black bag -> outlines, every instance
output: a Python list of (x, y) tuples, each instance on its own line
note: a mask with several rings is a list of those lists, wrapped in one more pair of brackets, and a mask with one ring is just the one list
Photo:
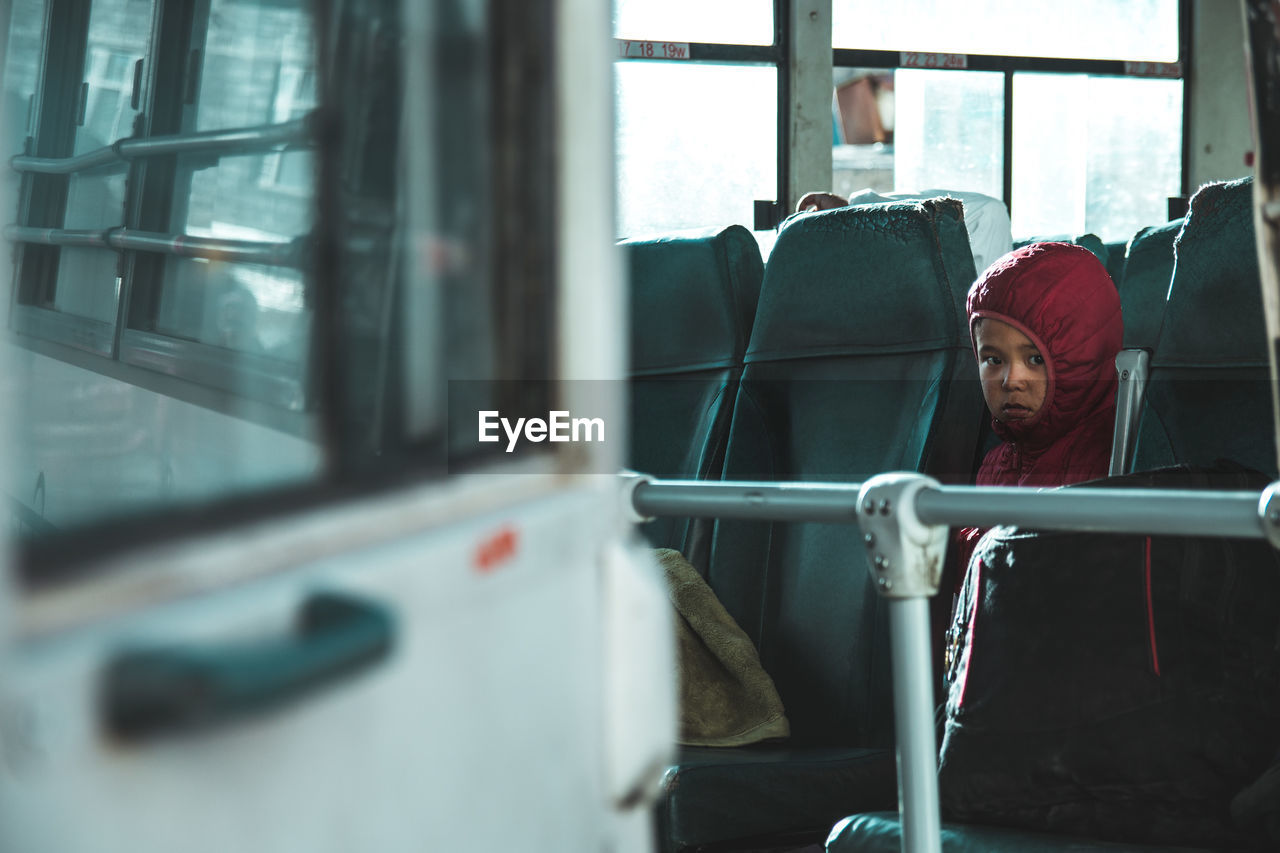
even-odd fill
[[(950, 634), (959, 640), (948, 669), (949, 693), (940, 769), (943, 814), (958, 820), (1020, 826), (1108, 839), (1177, 845), (1235, 846), (1247, 841), (1230, 817), (1230, 800), (1268, 768), (1280, 740), (1280, 559), (1266, 541), (1043, 532), (1004, 527), (992, 529), (975, 550)], [(1262, 489), (1266, 476), (1225, 465), (1220, 469), (1169, 468), (1093, 482), (1091, 487)]]

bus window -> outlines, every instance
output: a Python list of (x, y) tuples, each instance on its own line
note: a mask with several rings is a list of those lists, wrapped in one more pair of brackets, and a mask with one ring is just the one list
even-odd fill
[(614, 30), (616, 38), (627, 40), (664, 40), (674, 42), (715, 42), (746, 45), (771, 45), (774, 37), (772, 0), (704, 0), (691, 4), (681, 0), (618, 0), (615, 5)]
[(896, 4), (838, 0), (832, 4), (834, 57), (834, 108), (833, 188), (844, 197), (862, 189), (909, 191), (939, 188), (978, 192), (1003, 200), (1010, 210), (1014, 239), (1094, 233), (1107, 241), (1124, 241), (1142, 226), (1167, 219), (1167, 200), (1183, 191), (1183, 67), (1179, 61), (1179, 5), (1169, 0), (1124, 5), (986, 2), (959, 6), (923, 2)]
[(949, 54), (976, 54), (1172, 62), (1178, 61), (1178, 0), (1143, 0), (1118, 4), (1109, 0), (1082, 0), (1065, 4), (1055, 0), (976, 0), (962, 4), (927, 0), (887, 3), (882, 0), (832, 0), (833, 41), (836, 48), (920, 51)]
[[(30, 132), (20, 120), (6, 127), (10, 175), (5, 234), (15, 246), (16, 276), (0, 392), (22, 417), (11, 426), (16, 451), (3, 483), (21, 536), (34, 548), (31, 565), (62, 559), (51, 553), (102, 534), (127, 544), (154, 536), (157, 519), (174, 509), (192, 524), (225, 523), (315, 501), (339, 484), (427, 477), (512, 459), (499, 447), (476, 444), (476, 409), (548, 414), (554, 394), (556, 291), (555, 149), (549, 53), (527, 58), (542, 74), (494, 94), (490, 59), (512, 60), (526, 30), (498, 26), (474, 4), (339, 3), (331, 11), (342, 38), (327, 48), (337, 72), (326, 78), (312, 5), (302, 0), (103, 0), (93, 3), (23, 0), (13, 9), (5, 83), (7, 116), (31, 108)], [(411, 68), (401, 68), (401, 27), (429, 35)], [(472, 407), (470, 418), (449, 418), (450, 390)], [(192, 520), (206, 508), (223, 521)]]
[(90, 5), (51, 0), (43, 51), (19, 61), (42, 9), (30, 2), (15, 9), (6, 90), (20, 91), (35, 82), (29, 142), (11, 130), (6, 138), (21, 185), (20, 200), (8, 202), (18, 281), (9, 322), (15, 334), (8, 391), (24, 416), (14, 432), (20, 447), (7, 487), (26, 534), (76, 528), (167, 506), (180, 506), (314, 478), (322, 464), (306, 384), (308, 322), (303, 243), (312, 226), (314, 196), (304, 115), (316, 102), (310, 14), (301, 3), (216, 2), (195, 6), (158, 0), (101, 0)]
[[(44, 56), (49, 72), (41, 82), (41, 97), (31, 108), (38, 118), (37, 153), (45, 156), (70, 157), (88, 155), (131, 133), (139, 106), (132, 96), (135, 66), (143, 59), (153, 4), (115, 0), (73, 13), (49, 15), (50, 40), (67, 45), (67, 53)], [(115, 256), (68, 242), (60, 250), (34, 246), (25, 255), (21, 268), (20, 302), (57, 312), (52, 321), (76, 335), (81, 343), (103, 352), (109, 346), (110, 324), (114, 323), (120, 292), (120, 276)], [(123, 168), (33, 177), (26, 198), (26, 225), (59, 228), (78, 233), (124, 226), (126, 178)], [(83, 72), (73, 76), (65, 69), (78, 64)], [(34, 14), (35, 7), (17, 10), (20, 15)]]
[(777, 73), (773, 68), (720, 65), (683, 66), (677, 63), (619, 63), (616, 68), (618, 111), (618, 224), (620, 235), (635, 235), (667, 228), (689, 228), (721, 223), (751, 223), (753, 200), (774, 197), (778, 157), (776, 149)]
[[(302, 120), (317, 103), (310, 20), (303, 4), (274, 4), (257, 8), (223, 0), (213, 1), (204, 48), (199, 54), (193, 119), (183, 121), (199, 133), (247, 127), (279, 128), (297, 126), (297, 140), (276, 145), (269, 150), (224, 157), (213, 163), (199, 153), (179, 158), (169, 230), (187, 235), (285, 247), (311, 230), (314, 165), (311, 151), (302, 142)], [(129, 325), (163, 335), (278, 359), (277, 372), (298, 376), (306, 348), (309, 319), (302, 272), (296, 265), (231, 263), (205, 258), (166, 259), (152, 323), (147, 320), (145, 299)], [(303, 398), (300, 382), (279, 403), (301, 409)]]
[(1013, 188), (1011, 215), (1015, 235), (1095, 234), (1107, 241), (1126, 240), (1141, 228), (1167, 218), (1167, 199), (1180, 194), (1182, 155), (1182, 81), (1021, 73), (1014, 75)]
[(875, 70), (839, 68), (834, 71), (836, 137), (833, 152), (833, 189), (844, 198), (864, 188), (882, 193), (937, 188), (965, 189), (1001, 198), (1003, 177), (1002, 126), (1004, 108), (1003, 75), (992, 72), (957, 72), (921, 69)]
[[(693, 13), (676, 14), (665, 6), (620, 2), (615, 17), (619, 232), (625, 238), (667, 229), (743, 224), (756, 228), (763, 247), (772, 242), (762, 230), (778, 224), (805, 192), (913, 192), (936, 188), (981, 193), (1003, 201), (1011, 214), (1015, 239), (1093, 231), (1111, 241), (1124, 240), (1142, 225), (1166, 219), (1167, 198), (1185, 194), (1187, 179), (1183, 133), (1182, 8), (1175, 0), (1134, 3), (1022, 3), (994, 0), (960, 6), (932, 2), (888, 3), (881, 0), (835, 0), (791, 9), (774, 22), (774, 40), (742, 32), (763, 22), (764, 12), (746, 8), (717, 16), (715, 4), (695, 3)], [(818, 44), (831, 41), (830, 172), (818, 164), (827, 109), (812, 83), (827, 72)], [(1072, 120), (1088, 134), (1056, 132), (1061, 116), (1044, 116), (1060, 102), (1089, 106)], [(1129, 167), (1133, 156), (1157, 137), (1155, 169)], [(1070, 192), (1052, 183), (1069, 180)]]

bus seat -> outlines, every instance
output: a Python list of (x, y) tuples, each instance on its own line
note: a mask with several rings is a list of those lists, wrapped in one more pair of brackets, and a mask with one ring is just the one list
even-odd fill
[[(1014, 242), (1014, 249), (1036, 242), (1064, 242), (1081, 246), (1089, 250), (1110, 271), (1112, 263), (1109, 246), (1093, 233), (1087, 233), (1074, 236), (1069, 235), (1039, 236)], [(1117, 280), (1113, 274), (1113, 281)]]
[[(630, 272), (630, 425), (629, 466), (657, 477), (680, 479), (719, 479), (728, 435), (730, 416), (763, 273), (760, 250), (751, 232), (739, 225), (622, 242)], [(709, 549), (710, 520), (659, 518), (640, 528), (654, 547), (669, 547), (680, 551), (704, 572)]]
[[(885, 470), (923, 470), (949, 482), (971, 482), (983, 409), (962, 302), (975, 273), (959, 201), (933, 200), (846, 207), (799, 217), (782, 229), (768, 263), (733, 416), (724, 479), (858, 482)], [(793, 735), (785, 746), (684, 751), (668, 775), (657, 818), (665, 850), (809, 829), (818, 841), (850, 809), (892, 807), (896, 800), (891, 691), (886, 606), (871, 583), (857, 526), (719, 521), (715, 528), (708, 583), (755, 644), (785, 704)]]
[(1193, 196), (1185, 223), (1175, 242), (1175, 264), (1162, 323), (1153, 350), (1145, 403), (1135, 451), (1135, 471), (1176, 463), (1209, 464), (1222, 457), (1275, 476), (1277, 470), (1266, 336), (1252, 214), (1252, 178), (1232, 182), (1207, 184)]
[(1078, 236), (1069, 242), (1084, 247), (1094, 254), (1104, 266), (1110, 265), (1110, 259), (1109, 250), (1106, 244), (1097, 236), (1091, 233), (1087, 233)]
[(1112, 475), (1127, 473), (1131, 470), (1152, 352), (1163, 320), (1166, 297), (1174, 265), (1173, 243), (1184, 222), (1181, 218), (1158, 226), (1142, 228), (1128, 243), (1122, 277), (1117, 279), (1124, 321), (1124, 348), (1117, 357), (1119, 380), (1112, 458), (1109, 471)]
[(1119, 290), (1122, 284), (1129, 240), (1103, 243), (1107, 253), (1105, 264), (1108, 273)]
[[(1213, 853), (1211, 851), (1180, 847), (1101, 841), (1075, 836), (1062, 836), (1028, 830), (1002, 827), (944, 823), (942, 827), (942, 850), (946, 853), (1092, 853)], [(898, 813), (857, 814), (843, 820), (834, 827), (826, 842), (825, 853), (898, 853), (901, 849), (901, 835)]]
[(1179, 218), (1158, 226), (1143, 228), (1130, 240), (1126, 255), (1123, 277), (1119, 290), (1124, 321), (1124, 347), (1153, 351), (1163, 318), (1165, 303), (1174, 269), (1174, 242), (1183, 225), (1183, 219)]

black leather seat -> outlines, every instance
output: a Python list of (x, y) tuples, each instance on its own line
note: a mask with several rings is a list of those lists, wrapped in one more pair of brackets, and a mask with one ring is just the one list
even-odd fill
[(1238, 181), (1205, 185), (1193, 196), (1185, 223), (1175, 243), (1176, 260), (1164, 316), (1153, 351), (1149, 381), (1135, 453), (1135, 471), (1178, 462), (1208, 464), (1223, 457), (1275, 476), (1277, 469), (1266, 336), (1253, 224), (1251, 178)]
[[(889, 470), (924, 470), (950, 482), (968, 482), (974, 467), (983, 408), (962, 302), (975, 273), (959, 202), (949, 200), (850, 207), (799, 217), (782, 230), (768, 262), (734, 415), (725, 464), (725, 478), (855, 482)], [(872, 586), (857, 525), (773, 524), (718, 521), (707, 581), (754, 643), (785, 704), (793, 735), (785, 749), (686, 750), (669, 774), (658, 814), (662, 842), (668, 851), (734, 839), (809, 830), (820, 841), (835, 820), (855, 810), (891, 807), (896, 801), (891, 692), (886, 607)]]
[[(622, 243), (630, 271), (631, 422), (629, 464), (633, 469), (666, 479), (720, 479), (731, 413), (763, 274), (760, 250), (752, 234), (740, 225)], [(705, 569), (709, 547), (710, 521), (661, 517), (640, 528), (654, 546), (678, 549), (695, 565)]]

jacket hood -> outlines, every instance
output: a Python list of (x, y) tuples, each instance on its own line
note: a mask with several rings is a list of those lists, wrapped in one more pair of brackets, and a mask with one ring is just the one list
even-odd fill
[(1032, 453), (1047, 447), (1077, 424), (1103, 409), (1114, 408), (1116, 391), (1115, 358), (1122, 346), (1123, 330), (1119, 294), (1104, 266), (1088, 249), (1068, 243), (1032, 243), (1004, 255), (987, 268), (969, 290), (966, 303), (972, 343), (975, 322), (986, 317), (1006, 322), (1027, 336), (1044, 357), (1047, 369), (1047, 389), (1041, 408), (1029, 419), (1009, 424), (993, 419), (993, 429), (1003, 440), (1019, 442)]

